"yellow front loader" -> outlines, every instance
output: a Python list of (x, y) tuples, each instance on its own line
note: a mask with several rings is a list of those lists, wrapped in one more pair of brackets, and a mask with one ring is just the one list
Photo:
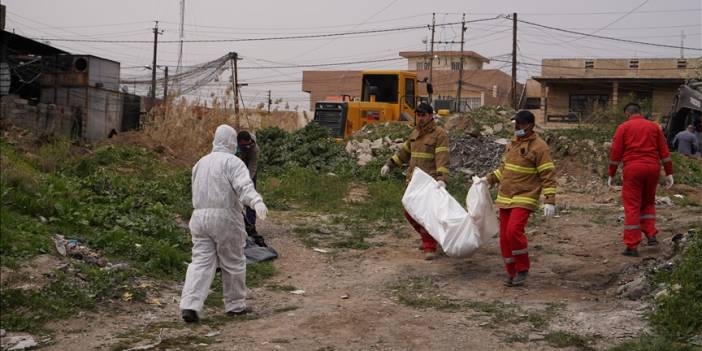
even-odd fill
[(414, 121), (414, 115), (417, 102), (418, 85), (415, 72), (395, 70), (362, 71), (362, 95), (352, 101), (327, 101), (317, 102), (315, 106), (314, 122), (328, 128), (332, 136), (338, 138), (346, 138), (367, 124), (392, 121)]

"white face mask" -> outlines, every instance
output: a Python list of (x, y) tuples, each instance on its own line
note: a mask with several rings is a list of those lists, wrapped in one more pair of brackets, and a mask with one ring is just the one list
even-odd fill
[(527, 133), (526, 132), (524, 129), (519, 129), (515, 131), (515, 136), (518, 137), (522, 137), (526, 136)]

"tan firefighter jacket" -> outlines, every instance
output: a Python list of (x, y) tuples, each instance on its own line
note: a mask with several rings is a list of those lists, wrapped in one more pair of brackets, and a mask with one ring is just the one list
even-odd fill
[(423, 128), (416, 127), (402, 146), (392, 157), (387, 163), (390, 167), (399, 167), (408, 162), (408, 169), (406, 177), (406, 184), (411, 180), (414, 168), (417, 167), (433, 177), (437, 180), (448, 181), (449, 167), (450, 158), (448, 136), (445, 130), (435, 124), (435, 121), (432, 120)]
[(555, 166), (550, 155), (549, 147), (535, 132), (528, 136), (520, 139), (513, 137), (504, 154), (501, 164), (498, 169), (486, 176), (489, 184), (500, 183), (496, 203), (497, 207), (506, 209), (518, 207), (534, 211), (538, 208), (540, 193), (545, 196), (544, 204), (555, 204), (556, 185), (555, 176)]

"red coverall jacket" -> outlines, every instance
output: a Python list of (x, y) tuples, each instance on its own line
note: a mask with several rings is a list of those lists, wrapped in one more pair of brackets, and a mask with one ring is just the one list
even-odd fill
[(608, 175), (612, 178), (616, 173), (619, 163), (623, 163), (625, 167), (630, 164), (636, 164), (659, 165), (662, 161), (666, 175), (672, 175), (672, 162), (665, 137), (659, 125), (653, 122), (646, 120), (642, 115), (633, 115), (625, 122), (618, 127), (615, 133), (611, 148)]

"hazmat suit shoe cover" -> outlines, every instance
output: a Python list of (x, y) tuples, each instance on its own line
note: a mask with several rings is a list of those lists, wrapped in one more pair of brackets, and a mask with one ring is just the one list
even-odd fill
[(201, 311), (211, 285), (217, 265), (221, 267), (225, 311), (245, 309), (246, 287), (245, 283), (246, 261), (244, 253), (246, 234), (244, 220), (242, 214), (244, 205), (254, 208), (258, 204), (263, 202), (261, 197), (256, 191), (246, 166), (234, 153), (236, 146), (236, 131), (229, 126), (220, 125), (215, 132), (212, 152), (200, 159), (192, 169), (192, 198), (194, 210), (189, 225), (193, 243), (192, 260), (188, 267), (181, 297), (180, 310)]

